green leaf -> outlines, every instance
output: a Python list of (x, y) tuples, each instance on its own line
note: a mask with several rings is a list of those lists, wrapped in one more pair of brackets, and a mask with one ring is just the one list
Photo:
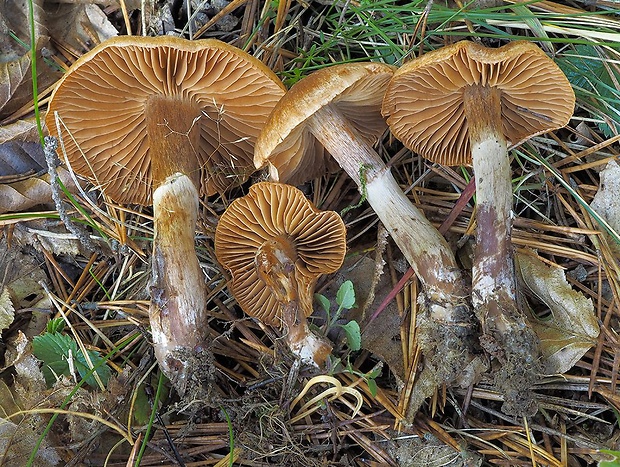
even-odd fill
[(373, 397), (376, 397), (378, 390), (378, 386), (375, 380), (375, 379), (370, 378), (372, 379), (368, 379), (367, 382), (369, 389), (370, 392)]
[(361, 331), (359, 325), (356, 321), (350, 321), (344, 325), (340, 325), (344, 330), (349, 348), (353, 351), (357, 351), (361, 349)]
[[(81, 378), (86, 380), (86, 383), (92, 387), (98, 387), (96, 379), (94, 375), (90, 370), (91, 369), (86, 358), (82, 352), (79, 350), (75, 360), (75, 366), (79, 373)], [(110, 376), (110, 368), (104, 363), (100, 364), (104, 359), (96, 352), (87, 350), (90, 361), (95, 368), (96, 366), (96, 371), (103, 384), (106, 386)]]
[(69, 354), (74, 355), (77, 351), (77, 345), (70, 337), (59, 334), (46, 333), (40, 336), (34, 337), (32, 344), (34, 356), (43, 361), (44, 365), (42, 369), (47, 385), (52, 386), (56, 380), (56, 377), (64, 374), (69, 375), (69, 365), (67, 359)]
[[(93, 387), (97, 387), (97, 384), (84, 355), (78, 347), (76, 342), (68, 335), (57, 333), (46, 333), (40, 336), (36, 336), (33, 340), (33, 355), (44, 363), (42, 369), (47, 385), (51, 387), (60, 375), (70, 376), (71, 372), (70, 359), (74, 368), (78, 372), (81, 378), (86, 380), (86, 383)], [(106, 384), (110, 376), (110, 369), (103, 361), (102, 357), (96, 352), (92, 351), (87, 351), (91, 361), (104, 385)]]
[(53, 318), (47, 323), (47, 327), (46, 328), (47, 332), (52, 334), (56, 333), (60, 333), (64, 328), (65, 324), (65, 322), (63, 318)]
[(347, 279), (340, 287), (337, 293), (336, 301), (338, 305), (342, 308), (347, 309), (352, 309), (355, 305), (355, 296), (354, 287), (351, 281)]
[(149, 399), (146, 392), (144, 383), (142, 383), (137, 390), (134, 406), (133, 414), (134, 420), (134, 424), (139, 426), (143, 426), (147, 424), (149, 420), (152, 407), (150, 406)]
[(608, 454), (615, 457), (616, 458), (610, 461), (600, 461), (598, 464), (599, 467), (620, 467), (620, 453), (619, 451), (607, 450), (600, 450), (600, 452), (607, 454)]
[(369, 374), (368, 372), (367, 377), (370, 379), (374, 379), (380, 376), (382, 372), (382, 368), (380, 367), (373, 369)]
[(329, 300), (324, 296), (320, 294), (317, 293), (313, 295), (315, 299), (326, 313), (329, 314), (330, 309), (331, 305)]

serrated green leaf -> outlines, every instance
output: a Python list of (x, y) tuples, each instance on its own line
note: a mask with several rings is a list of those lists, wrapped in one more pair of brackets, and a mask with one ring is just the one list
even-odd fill
[(608, 454), (615, 457), (616, 458), (610, 461), (600, 461), (598, 464), (599, 467), (620, 467), (620, 453), (619, 451), (607, 450), (600, 450), (600, 452), (607, 454)]
[(370, 392), (373, 397), (376, 397), (378, 390), (378, 386), (375, 380), (371, 378), (372, 379), (368, 379), (367, 382), (369, 389)]
[(338, 305), (342, 308), (347, 309), (352, 309), (355, 305), (355, 295), (353, 283), (349, 280), (346, 280), (340, 287), (337, 293), (336, 301)]
[[(78, 372), (81, 378), (85, 379), (87, 384), (97, 388), (97, 384), (93, 374), (89, 375), (90, 369), (84, 355), (78, 347), (76, 342), (68, 335), (57, 333), (46, 333), (42, 335), (34, 337), (32, 345), (33, 349), (33, 355), (44, 363), (42, 369), (47, 385), (51, 387), (60, 375), (71, 376), (70, 359), (72, 362), (73, 366)], [(96, 352), (92, 351), (88, 351), (89, 357), (99, 376), (103, 383), (106, 384), (110, 376), (110, 369), (102, 361), (102, 357)]]
[[(98, 387), (98, 385), (94, 373), (90, 372), (91, 367), (89, 365), (83, 353), (79, 351), (76, 356), (75, 361), (75, 367), (78, 371), (81, 378), (86, 380), (86, 383), (92, 387)], [(103, 384), (106, 386), (110, 376), (110, 370), (108, 366), (103, 363), (99, 366), (103, 359), (97, 352), (93, 351), (87, 350), (90, 361), (95, 368), (96, 366), (96, 371)]]
[(316, 293), (314, 296), (315, 300), (318, 302), (321, 307), (325, 312), (325, 313), (329, 314), (330, 309), (331, 305), (329, 300), (324, 296), (320, 294)]
[(77, 344), (70, 336), (56, 333), (44, 333), (46, 334), (34, 337), (32, 345), (34, 355), (45, 363), (48, 363), (65, 360), (69, 352), (77, 353)]
[(353, 351), (357, 351), (361, 349), (361, 331), (359, 325), (356, 321), (350, 321), (344, 325), (340, 325), (343, 329), (345, 333), (347, 341), (348, 347)]
[(77, 345), (73, 339), (66, 335), (53, 333), (47, 333), (34, 337), (32, 344), (33, 355), (44, 363), (42, 370), (47, 385), (51, 387), (59, 375), (70, 375), (69, 356), (74, 356), (77, 351)]

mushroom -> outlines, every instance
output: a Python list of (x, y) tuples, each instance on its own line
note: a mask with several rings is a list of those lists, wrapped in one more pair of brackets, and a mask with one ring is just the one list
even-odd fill
[(330, 211), (319, 211), (296, 187), (276, 182), (260, 182), (250, 187), (248, 194), (233, 201), (221, 217), (216, 228), (215, 241), (216, 256), (221, 265), (230, 272), (229, 289), (244, 312), (266, 324), (285, 330), (285, 338), (291, 349), (302, 361), (320, 366), (324, 363), (331, 351), (331, 345), (310, 332), (306, 319), (313, 311), (312, 303), (317, 280), (322, 275), (337, 271), (343, 263), (346, 250), (346, 231), (344, 223), (337, 213)]
[(517, 144), (533, 136), (562, 127), (567, 124), (573, 112), (575, 97), (569, 82), (557, 65), (534, 44), (524, 41), (516, 41), (494, 50), (465, 40), (429, 53), (404, 65), (396, 71), (387, 89), (382, 110), (393, 134), (409, 148), (432, 161), (447, 165), (473, 164), (477, 197), (477, 244), (473, 270), (472, 301), (484, 330), (483, 347), (497, 356), (497, 347), (501, 348), (500, 360), (508, 362), (504, 372), (495, 379), (499, 386), (516, 383), (521, 387), (506, 399), (505, 411), (516, 414), (526, 414), (535, 411), (533, 404), (519, 399), (517, 394), (528, 389), (538, 372), (536, 339), (516, 304), (516, 284), (510, 237), (511, 230), (512, 188), (508, 146)]
[(394, 67), (378, 63), (354, 63), (331, 66), (315, 72), (296, 83), (277, 104), (260, 134), (255, 145), (254, 161), (257, 167), (268, 166), (272, 179), (291, 183), (301, 183), (326, 171), (326, 151), (355, 182), (414, 270), (423, 285), (425, 313), (421, 319), (420, 342), (426, 358), (428, 373), (422, 378), (416, 401), (411, 402), (411, 412), (415, 413), (425, 398), (432, 394), (435, 388), (445, 383), (451, 384), (463, 375), (463, 370), (474, 358), (471, 350), (474, 340), (475, 324), (466, 301), (468, 293), (453, 253), (445, 239), (404, 194), (388, 168), (372, 146), (387, 129), (387, 125), (380, 112), (384, 91), (394, 72)]
[(216, 40), (190, 41), (169, 36), (153, 37), (124, 36), (108, 40), (78, 59), (58, 84), (52, 95), (46, 119), (49, 132), (60, 139), (66, 159), (75, 172), (89, 180), (115, 203), (153, 204), (154, 226), (150, 320), (156, 356), (163, 371), (182, 394), (207, 339), (206, 293), (203, 274), (194, 249), (195, 226), (199, 207), (199, 195), (213, 195), (246, 180), (252, 171), (253, 145), (260, 129), (277, 100), (284, 94), (284, 87), (275, 75), (257, 59), (234, 47)]

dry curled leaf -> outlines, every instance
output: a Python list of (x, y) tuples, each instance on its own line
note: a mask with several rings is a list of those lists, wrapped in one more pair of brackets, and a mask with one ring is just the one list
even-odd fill
[[(8, 116), (33, 100), (31, 65), (30, 43), (29, 2), (25, 0), (7, 0), (0, 3), (0, 117)], [(40, 88), (45, 88), (58, 79), (59, 75), (54, 65), (48, 64), (43, 60), (42, 51), (48, 45), (49, 41), (45, 24), (45, 16), (42, 6), (43, 0), (37, 0), (33, 2), (33, 12), (37, 57), (36, 67), (38, 83)]]
[(14, 319), (14, 307), (10, 297), (9, 291), (5, 287), (0, 294), (0, 331), (6, 329), (10, 326)]
[(58, 3), (54, 8), (50, 8), (48, 12), (46, 25), (48, 26), (50, 36), (58, 43), (66, 44), (74, 50), (84, 50), (84, 45), (94, 42), (99, 43), (111, 37), (118, 35), (118, 32), (110, 22), (104, 12), (99, 6), (94, 4), (74, 3)]
[(29, 118), (20, 120), (8, 125), (0, 126), (0, 145), (8, 142), (25, 141), (36, 141), (38, 138), (38, 131), (36, 121), (34, 118)]
[[(591, 206), (609, 225), (616, 233), (620, 233), (620, 165), (614, 161), (609, 161), (605, 168), (600, 174), (600, 187), (593, 200)], [(617, 242), (610, 238), (609, 244), (617, 257), (620, 257), (620, 246)]]
[[(0, 269), (2, 276), (2, 285), (0, 299), (0, 323), (4, 312), (8, 317), (8, 306), (20, 313), (24, 308), (29, 310), (31, 321), (24, 331), (30, 336), (38, 334), (40, 330), (40, 315), (47, 317), (51, 306), (47, 295), (41, 286), (41, 282), (47, 282), (47, 277), (40, 264), (32, 255), (25, 253), (16, 240), (9, 245), (5, 239), (0, 239)], [(12, 363), (5, 353), (4, 358), (4, 364), (8, 366)], [(10, 338), (7, 344), (7, 352), (11, 351), (12, 345)], [(0, 324), (0, 331), (4, 327)], [(11, 337), (4, 334), (4, 338)]]
[(11, 177), (22, 178), (25, 176), (46, 172), (47, 170), (43, 149), (39, 143), (20, 141), (12, 141), (0, 145), (0, 181), (4, 183), (12, 181)]
[[(26, 465), (41, 432), (47, 423), (47, 418), (37, 414), (17, 414), (22, 411), (37, 407), (46, 396), (43, 377), (34, 358), (30, 356), (21, 360), (16, 367), (16, 376), (13, 385), (9, 387), (4, 381), (0, 380), (0, 457), (2, 465), (13, 466)], [(59, 465), (60, 457), (54, 448), (50, 446), (49, 439), (44, 439), (37, 452), (34, 465), (43, 467)]]
[[(43, 150), (39, 143), (24, 141), (11, 141), (0, 144), (0, 213), (24, 211), (36, 205), (52, 203), (52, 188)], [(58, 176), (65, 187), (71, 192), (76, 192), (75, 183), (66, 168), (58, 167), (57, 172)]]
[[(0, 108), (2, 111), (2, 116), (8, 115), (25, 103), (21, 97), (24, 94), (22, 90), (18, 95), (19, 89), (28, 89), (28, 81), (30, 78), (30, 56), (26, 53), (11, 62), (6, 62), (0, 63)], [(14, 105), (9, 106), (9, 101), (14, 98)]]
[(595, 344), (600, 331), (597, 319), (592, 301), (579, 292), (575, 291), (567, 281), (563, 270), (546, 264), (531, 249), (517, 253), (515, 260), (523, 282), (532, 294), (549, 307), (552, 316), (544, 320), (532, 317), (531, 323), (534, 330), (540, 339), (544, 367), (546, 374), (559, 374), (564, 373), (574, 366), (589, 349)]

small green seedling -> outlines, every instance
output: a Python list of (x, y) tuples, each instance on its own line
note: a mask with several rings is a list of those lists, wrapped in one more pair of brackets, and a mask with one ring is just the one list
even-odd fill
[(328, 330), (336, 326), (341, 327), (345, 334), (348, 347), (353, 351), (357, 351), (361, 349), (361, 331), (358, 323), (353, 320), (349, 321), (345, 324), (336, 324), (343, 311), (356, 307), (355, 298), (355, 294), (354, 287), (351, 281), (347, 280), (340, 287), (336, 296), (336, 303), (338, 307), (332, 317), (331, 310), (331, 302), (324, 296), (320, 294), (315, 294), (315, 298), (327, 315), (327, 322), (326, 329)]
[(62, 332), (65, 326), (65, 322), (63, 318), (52, 318), (47, 324), (46, 329), (47, 333), (53, 334)]
[(359, 377), (367, 382), (370, 393), (374, 398), (377, 394), (378, 390), (378, 386), (376, 382), (376, 378), (380, 376), (382, 372), (382, 365), (380, 364), (375, 366), (372, 370), (367, 373), (362, 373), (355, 369), (349, 362), (346, 367), (346, 371)]

